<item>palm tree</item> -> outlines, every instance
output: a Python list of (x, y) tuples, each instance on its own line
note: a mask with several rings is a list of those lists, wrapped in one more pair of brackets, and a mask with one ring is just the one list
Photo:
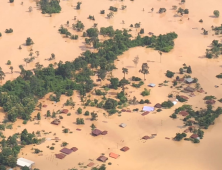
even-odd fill
[(39, 51), (35, 51), (35, 52), (38, 58), (39, 54)]
[(150, 72), (148, 70), (149, 68), (147, 63), (143, 63), (142, 66), (142, 68), (140, 72), (143, 74), (144, 74), (144, 80), (147, 80), (145, 78), (145, 74), (148, 74)]
[(145, 75), (149, 73), (148, 69), (145, 69), (140, 72), (144, 74), (144, 80), (146, 80), (145, 77)]
[(122, 68), (122, 71), (124, 75), (124, 80), (125, 78), (125, 74), (128, 74), (128, 69), (126, 68)]
[(2, 80), (4, 80), (5, 74), (2, 70), (1, 66), (0, 69), (0, 79), (2, 83)]
[(161, 51), (158, 51), (160, 55), (160, 62), (161, 64), (161, 60), (162, 52)]
[(24, 58), (25, 63), (26, 61), (26, 67), (28, 62), (29, 64), (29, 58)]
[(11, 71), (12, 74), (13, 72), (13, 66), (9, 66), (11, 67), (9, 68)]

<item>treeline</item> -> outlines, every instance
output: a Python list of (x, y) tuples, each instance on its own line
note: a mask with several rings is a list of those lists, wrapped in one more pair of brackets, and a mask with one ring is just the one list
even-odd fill
[[(175, 32), (164, 35), (154, 36), (150, 37), (146, 36), (142, 38), (139, 34), (136, 39), (132, 40), (130, 35), (127, 30), (115, 30), (113, 34), (109, 32), (113, 32), (113, 27), (108, 27), (103, 33), (105, 35), (113, 35), (113, 37), (100, 43), (96, 38), (98, 35), (97, 30), (91, 28), (86, 31), (88, 36), (93, 37), (97, 45), (93, 45), (98, 48), (98, 52), (92, 52), (88, 50), (83, 53), (73, 61), (66, 61), (64, 64), (61, 60), (56, 66), (51, 64), (45, 68), (36, 67), (33, 71), (29, 70), (25, 70), (23, 66), (19, 66), (21, 72), (19, 77), (12, 81), (7, 81), (0, 89), (0, 105), (8, 115), (8, 119), (13, 122), (18, 118), (21, 118), (28, 121), (32, 112), (33, 112), (39, 98), (43, 98), (48, 92), (55, 92), (55, 100), (59, 101), (61, 95), (70, 93), (70, 90), (78, 90), (83, 97), (94, 88), (93, 80), (89, 77), (94, 75), (93, 69), (97, 69), (98, 77), (103, 80), (106, 76), (107, 72), (111, 72), (115, 67), (113, 63), (117, 56), (130, 48), (138, 46), (145, 46), (154, 48), (163, 51), (168, 51), (173, 48), (174, 44), (173, 40), (178, 36)], [(128, 83), (122, 83), (123, 86)]]

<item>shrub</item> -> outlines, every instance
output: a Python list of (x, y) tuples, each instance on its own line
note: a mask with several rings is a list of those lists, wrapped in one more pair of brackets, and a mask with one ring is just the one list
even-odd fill
[(142, 79), (138, 77), (132, 76), (132, 81), (141, 81)]
[(1, 38), (2, 34), (0, 31), (0, 36)]
[(13, 0), (9, 0), (10, 3), (13, 3), (15, 1)]
[(142, 96), (146, 96), (150, 95), (150, 90), (147, 90), (145, 87), (144, 90), (141, 94)]
[(144, 86), (144, 82), (142, 81), (141, 81), (137, 84), (133, 83), (132, 86), (136, 88), (140, 88), (143, 84)]
[(7, 65), (11, 65), (11, 61), (9, 59), (7, 62)]
[(100, 13), (101, 14), (105, 14), (105, 10), (101, 10)]

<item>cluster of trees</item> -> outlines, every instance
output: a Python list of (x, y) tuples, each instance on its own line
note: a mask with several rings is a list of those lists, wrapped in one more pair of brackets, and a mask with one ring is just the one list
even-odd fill
[(148, 91), (145, 87), (144, 89), (145, 90), (141, 92), (142, 97), (143, 96), (147, 96), (150, 95), (150, 90), (151, 92), (150, 88)]
[(12, 33), (13, 31), (13, 29), (11, 28), (7, 29), (6, 28), (5, 33)]
[(213, 40), (211, 44), (212, 46), (212, 48), (210, 49), (206, 49), (206, 57), (210, 59), (213, 58), (218, 58), (220, 54), (221, 56), (222, 52), (222, 43), (218, 43), (220, 42), (217, 40)]
[(143, 84), (144, 86), (144, 82), (142, 81), (140, 81), (140, 82), (136, 84), (137, 83), (132, 83), (132, 86), (136, 88), (140, 88)]
[(179, 141), (183, 139), (183, 138), (187, 136), (186, 133), (177, 133), (175, 137), (174, 136), (174, 140)]
[(84, 119), (82, 118), (77, 118), (76, 120), (76, 124), (79, 125), (80, 124), (84, 124)]
[(189, 10), (188, 9), (184, 9), (180, 8), (177, 10), (177, 13), (180, 13), (181, 15), (185, 14), (189, 14)]
[(166, 8), (160, 8), (159, 11), (159, 13), (163, 13), (166, 12)]
[(94, 22), (95, 18), (95, 17), (90, 15), (89, 15), (88, 19), (93, 20)]
[(187, 68), (186, 64), (184, 64), (183, 63), (184, 67), (179, 69), (179, 73), (182, 74), (185, 72), (184, 69), (185, 71), (186, 69), (186, 73), (191, 74), (192, 72), (191, 66), (188, 66)]
[[(3, 138), (0, 143), (1, 147), (0, 158), (0, 169), (2, 170), (6, 170), (6, 166), (13, 168), (16, 167), (17, 163), (18, 155), (22, 146), (18, 144), (19, 135), (18, 133), (8, 137), (7, 139)], [(34, 132), (29, 134), (25, 128), (20, 135), (20, 140), (22, 145), (25, 145), (37, 143), (39, 142), (39, 140), (33, 137), (35, 136)], [(39, 169), (34, 169), (37, 170)]]
[(164, 108), (170, 108), (174, 106), (174, 105), (169, 99), (168, 101), (165, 101), (160, 105)]
[(43, 14), (47, 13), (49, 14), (56, 13), (60, 13), (61, 9), (60, 2), (59, 0), (49, 0), (51, 1), (47, 0), (41, 0), (37, 3), (39, 3)]
[(190, 105), (183, 105), (175, 110), (174, 114), (178, 114), (180, 111), (184, 111), (184, 110), (188, 112), (189, 113), (189, 117), (185, 119), (184, 120), (186, 125), (186, 121), (189, 121), (190, 118), (194, 118), (196, 122), (199, 126), (199, 127), (207, 129), (210, 125), (214, 124), (215, 119), (219, 117), (222, 113), (222, 108), (220, 107), (219, 107), (214, 110), (213, 110), (211, 105), (207, 105), (207, 107), (206, 109), (202, 109), (197, 111), (194, 111)]
[[(8, 113), (8, 119), (15, 122), (18, 117), (29, 121), (30, 115), (34, 109), (38, 99), (43, 97), (50, 92), (55, 92), (55, 100), (59, 101), (61, 95), (68, 93), (71, 90), (78, 90), (81, 96), (84, 96), (94, 88), (93, 80), (89, 77), (93, 75), (92, 69), (96, 69), (101, 79), (105, 78), (107, 72), (111, 72), (115, 67), (113, 63), (117, 56), (122, 54), (122, 53), (130, 48), (138, 46), (146, 46), (160, 50), (167, 51), (173, 48), (174, 44), (173, 40), (178, 36), (174, 32), (164, 35), (154, 36), (150, 37), (146, 36), (142, 38), (139, 34), (136, 39), (131, 39), (132, 36), (129, 34), (127, 30), (115, 30), (113, 37), (100, 43), (98, 39), (92, 45), (99, 50), (96, 52), (92, 52), (88, 50), (84, 52), (77, 58), (73, 61), (67, 61), (64, 63), (61, 61), (55, 65), (49, 64), (49, 66), (44, 68), (35, 66), (37, 67), (33, 71), (29, 70), (25, 70), (22, 66), (19, 67), (21, 72), (19, 77), (12, 81), (7, 81), (0, 89), (0, 106), (3, 107), (4, 111)], [(118, 102), (112, 99), (107, 99), (104, 105), (104, 109), (115, 109)], [(97, 28), (91, 28), (86, 30), (87, 36), (97, 39), (99, 32)], [(122, 79), (118, 84), (124, 89), (125, 85), (130, 84), (126, 79)], [(111, 80), (113, 88), (117, 88), (118, 80)], [(29, 37), (26, 43), (29, 44), (33, 41)], [(3, 74), (0, 74), (1, 78), (5, 78)], [(112, 30), (110, 27), (105, 30)]]

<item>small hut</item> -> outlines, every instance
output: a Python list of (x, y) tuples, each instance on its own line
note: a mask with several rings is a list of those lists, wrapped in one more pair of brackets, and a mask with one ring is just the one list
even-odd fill
[(52, 121), (51, 124), (58, 125), (61, 123), (60, 119), (56, 119)]
[(189, 87), (189, 86), (183, 89), (187, 92), (195, 92), (195, 88)]
[(198, 135), (196, 134), (192, 134), (190, 137), (190, 138), (197, 139), (198, 137)]
[(104, 131), (101, 133), (101, 135), (105, 135), (109, 132), (105, 131)]
[(64, 109), (59, 113), (63, 113), (66, 114), (70, 111), (68, 109)]
[(79, 148), (73, 147), (69, 150), (73, 150), (71, 151), (76, 152), (78, 149)]
[(152, 139), (148, 136), (144, 136), (143, 138), (142, 136), (142, 139), (147, 140), (148, 139)]
[(86, 166), (91, 167), (95, 166), (94, 165), (94, 164), (95, 163), (91, 162)]
[(193, 83), (194, 79), (192, 78), (185, 78), (185, 82), (189, 84), (192, 83)]
[(158, 103), (153, 107), (157, 108), (161, 108), (162, 107), (160, 103)]
[(57, 154), (55, 154), (56, 158), (60, 159), (64, 159), (66, 155), (61, 153)]
[(102, 132), (98, 129), (94, 129), (92, 132), (92, 135), (95, 136), (99, 136)]
[(123, 123), (122, 122), (119, 126), (123, 128), (125, 128), (127, 125)]
[(130, 148), (126, 146), (125, 146), (119, 150), (121, 150), (121, 151), (125, 152), (129, 150)]
[(184, 111), (180, 111), (179, 114), (183, 116), (188, 116), (190, 114), (188, 112)]
[(140, 115), (144, 116), (150, 113), (148, 112), (150, 111), (147, 111), (143, 113)]
[(67, 155), (73, 152), (72, 150), (67, 148), (64, 148), (59, 151), (66, 154), (67, 154)]
[(108, 161), (108, 158), (104, 156), (101, 156), (97, 158), (97, 160), (102, 162), (106, 162), (107, 159)]
[(180, 97), (186, 100), (190, 99), (187, 97), (188, 96), (180, 95)]
[(112, 158), (116, 159), (121, 155), (116, 154), (112, 152), (108, 155)]
[(214, 105), (216, 101), (214, 100), (207, 100), (206, 103), (207, 104), (212, 105), (213, 103)]

